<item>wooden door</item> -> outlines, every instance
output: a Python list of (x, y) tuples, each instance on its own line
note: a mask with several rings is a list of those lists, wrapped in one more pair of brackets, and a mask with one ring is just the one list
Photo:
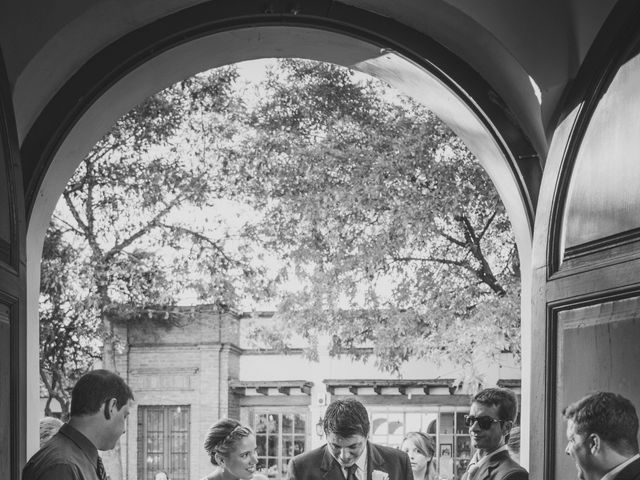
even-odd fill
[(566, 444), (566, 426), (562, 414), (564, 407), (591, 392), (600, 390), (617, 392), (629, 398), (640, 412), (640, 301), (640, 96), (639, 11), (618, 17), (615, 29), (611, 22), (602, 31), (579, 76), (561, 122), (555, 132), (544, 174), (534, 238), (533, 282), (532, 417), (530, 469), (534, 479), (575, 479), (577, 471), (573, 462), (564, 452)]
[(0, 479), (20, 479), (20, 467), (24, 461), (25, 451), (25, 357), (25, 222), (24, 203), (22, 195), (22, 183), (13, 110), (3, 56), (0, 50)]

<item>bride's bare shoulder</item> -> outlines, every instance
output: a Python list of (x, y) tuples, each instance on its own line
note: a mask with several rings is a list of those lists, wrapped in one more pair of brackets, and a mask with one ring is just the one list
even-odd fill
[(220, 480), (221, 478), (220, 472), (221, 473), (220, 469), (217, 469), (215, 470), (207, 475), (207, 476), (201, 478), (200, 480)]

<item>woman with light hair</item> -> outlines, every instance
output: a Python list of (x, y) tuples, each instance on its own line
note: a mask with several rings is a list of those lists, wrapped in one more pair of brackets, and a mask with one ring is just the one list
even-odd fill
[(437, 480), (437, 464), (435, 456), (435, 440), (421, 432), (409, 432), (404, 437), (400, 447), (402, 451), (406, 452), (410, 460), (414, 480)]
[(255, 434), (250, 428), (233, 419), (222, 419), (211, 427), (206, 437), (204, 445), (205, 450), (209, 456), (212, 464), (219, 467), (201, 480), (267, 480), (266, 476), (256, 473), (258, 466), (257, 450)]
[(40, 448), (51, 439), (58, 431), (63, 424), (63, 423), (60, 419), (53, 417), (45, 417), (40, 420), (39, 428), (40, 440)]

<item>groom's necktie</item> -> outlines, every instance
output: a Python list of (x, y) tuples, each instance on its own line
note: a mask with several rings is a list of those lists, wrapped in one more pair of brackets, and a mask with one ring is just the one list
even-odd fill
[(354, 464), (346, 468), (347, 472), (346, 480), (358, 480), (357, 477), (356, 473), (357, 469), (358, 468), (356, 464)]

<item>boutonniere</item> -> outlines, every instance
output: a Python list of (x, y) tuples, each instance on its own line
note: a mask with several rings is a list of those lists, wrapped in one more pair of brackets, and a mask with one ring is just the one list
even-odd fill
[(372, 480), (389, 480), (389, 474), (386, 472), (378, 470), (373, 470), (372, 473)]

